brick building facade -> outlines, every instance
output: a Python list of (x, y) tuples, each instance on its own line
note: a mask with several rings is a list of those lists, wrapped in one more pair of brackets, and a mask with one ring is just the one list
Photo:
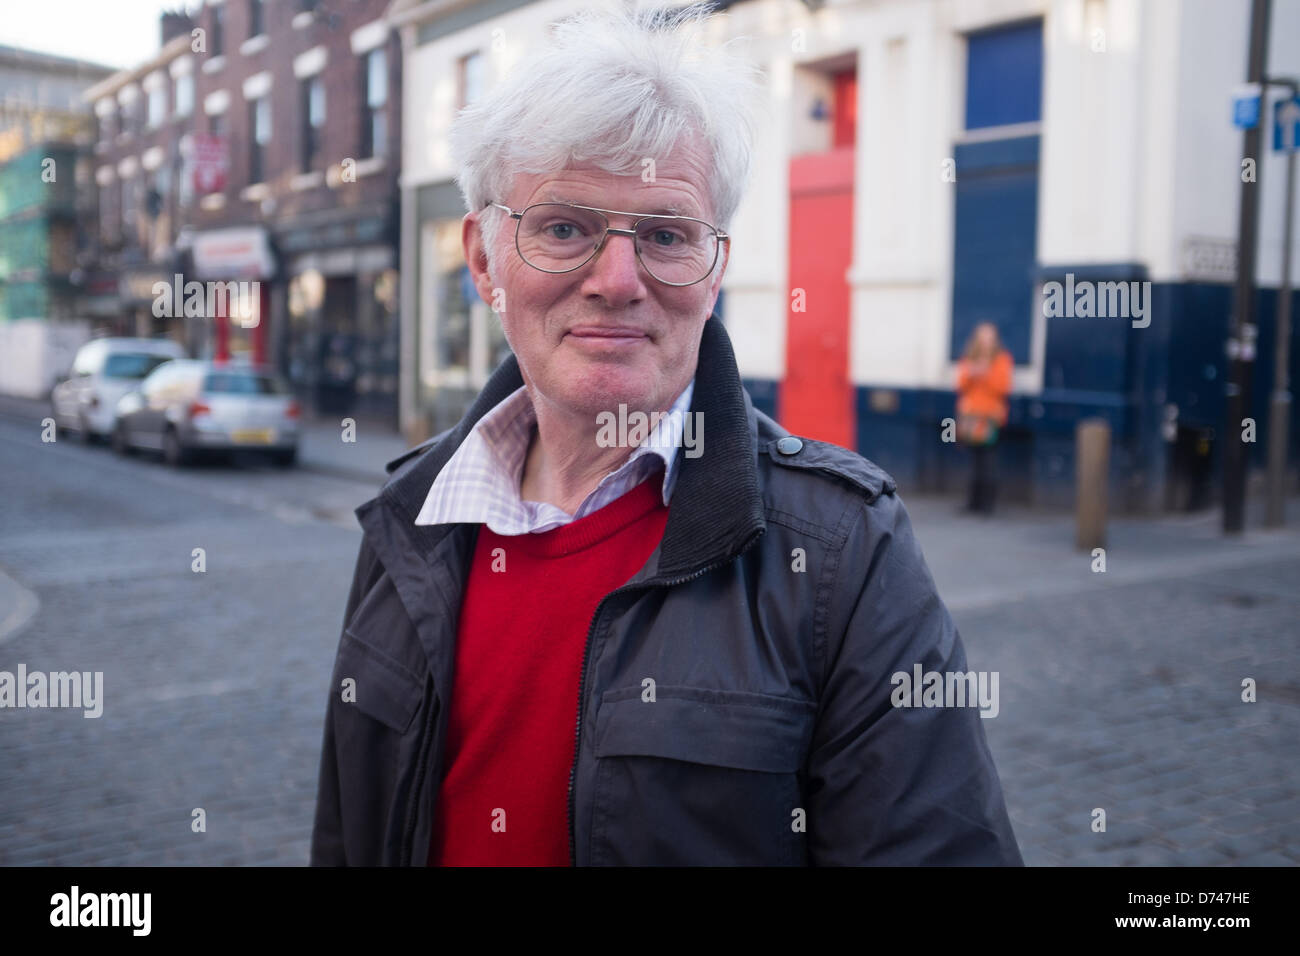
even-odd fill
[(275, 365), (321, 412), (356, 412), (395, 420), (398, 368), (397, 276), (396, 268), (400, 53), (384, 19), (387, 0), (207, 0), (195, 15), (196, 119), (194, 168), (201, 169), (215, 154), (225, 166), (222, 186), (197, 198), (190, 228), (180, 239), (188, 270), (199, 280), (257, 279), (261, 285), (259, 316), (214, 323), (210, 350), (214, 355), (241, 354)]
[(94, 183), (93, 198), (80, 212), (89, 255), (79, 311), (101, 333), (132, 336), (165, 336), (199, 349), (208, 330), (200, 317), (188, 322), (153, 315), (154, 284), (167, 280), (181, 267), (176, 248), (178, 236), (193, 212), (194, 196), (186, 171), (186, 151), (195, 123), (194, 75), (195, 59), (191, 51), (190, 20), (182, 14), (167, 14), (162, 18), (160, 52), (141, 65), (114, 73), (86, 91), (85, 98), (95, 117), (95, 140), (91, 155)]

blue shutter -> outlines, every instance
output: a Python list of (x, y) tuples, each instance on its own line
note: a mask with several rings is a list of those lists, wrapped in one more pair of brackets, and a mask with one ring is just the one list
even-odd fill
[(968, 35), (966, 89), (966, 129), (972, 129), (1017, 123), (1038, 122), (1041, 118), (1042, 61), (1042, 33), (1041, 20), (1014, 26), (987, 30)]

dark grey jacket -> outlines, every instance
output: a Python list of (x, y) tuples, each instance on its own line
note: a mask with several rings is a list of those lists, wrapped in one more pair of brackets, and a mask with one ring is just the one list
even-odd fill
[[(895, 673), (966, 671), (963, 644), (935, 587), (892, 479), (869, 461), (843, 448), (806, 439), (778, 442), (787, 432), (751, 405), (720, 319), (705, 323), (691, 411), (703, 413), (703, 455), (682, 458), (663, 538), (639, 574), (601, 600), (590, 624), (580, 686), (574, 688), (576, 758), (571, 771), (568, 822), (572, 862), (578, 865), (1022, 864), (977, 708), (897, 707), (890, 703)], [(312, 864), (425, 865), (441, 775), (458, 613), (478, 525), (414, 525), (433, 479), (478, 419), (523, 383), (513, 355), (501, 364), (458, 426), (389, 464), (395, 471), (378, 496), (356, 510), (364, 532), (330, 688), (311, 853)], [(355, 680), (355, 702), (342, 700), (344, 679)], [(654, 680), (654, 702), (643, 701), (644, 679)]]

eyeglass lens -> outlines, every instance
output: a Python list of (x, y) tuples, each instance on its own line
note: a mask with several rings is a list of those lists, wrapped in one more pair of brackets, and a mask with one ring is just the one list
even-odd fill
[[(541, 203), (524, 210), (517, 227), (517, 249), (528, 264), (543, 271), (562, 272), (576, 269), (592, 257), (608, 223), (602, 214), (557, 203)], [(667, 283), (682, 284), (700, 280), (713, 268), (717, 252), (717, 236), (713, 229), (703, 222), (689, 219), (653, 218), (640, 221), (636, 227), (636, 248), (643, 265), (656, 278)]]

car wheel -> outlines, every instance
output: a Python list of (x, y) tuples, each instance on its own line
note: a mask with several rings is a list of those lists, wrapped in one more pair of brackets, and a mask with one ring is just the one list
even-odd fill
[(163, 451), (164, 459), (169, 466), (180, 467), (190, 463), (190, 453), (181, 442), (175, 428), (168, 428), (164, 435), (164, 444)]
[(286, 450), (278, 451), (272, 453), (272, 460), (275, 465), (282, 468), (289, 468), (295, 466), (297, 462), (297, 449), (294, 448)]
[(128, 456), (132, 454), (132, 449), (127, 438), (124, 422), (118, 421), (114, 426), (111, 435), (111, 446), (113, 451), (117, 454), (124, 456)]
[(88, 424), (84, 414), (78, 416), (77, 432), (79, 441), (83, 444), (89, 444), (93, 443), (95, 437)]

